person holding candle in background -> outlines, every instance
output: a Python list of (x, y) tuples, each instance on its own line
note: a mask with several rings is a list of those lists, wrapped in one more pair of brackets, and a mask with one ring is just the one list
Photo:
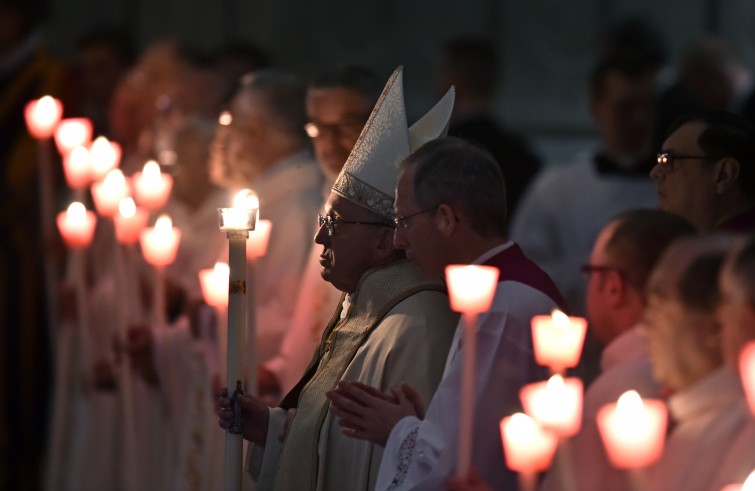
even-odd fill
[[(517, 476), (504, 465), (499, 430), (499, 419), (520, 409), (519, 390), (525, 384), (546, 378), (546, 370), (535, 363), (529, 321), (534, 315), (548, 313), (555, 308), (568, 310), (559, 292), (549, 277), (523, 254), (518, 245), (507, 240), (504, 179), (494, 160), (487, 152), (455, 138), (443, 138), (425, 145), (404, 160), (397, 189), (395, 246), (406, 250), (407, 256), (428, 274), (441, 279), (445, 265), (456, 263), (493, 265), (501, 270), (492, 309), (480, 317), (477, 335), (475, 374), (476, 382), (472, 464), (478, 468), (483, 479), (497, 489), (516, 489)], [(338, 416), (348, 435), (386, 445), (376, 489), (441, 489), (446, 478), (454, 473), (457, 463), (458, 422), (460, 405), (461, 335), (459, 326), (447, 360), (443, 379), (425, 414), (424, 405), (410, 386), (405, 385), (391, 397), (372, 388), (342, 382), (329, 396), (332, 401), (331, 411)]]
[(647, 491), (708, 491), (726, 449), (746, 422), (738, 408), (744, 396), (737, 376), (723, 366), (722, 334), (716, 311), (719, 305), (717, 280), (725, 252), (731, 245), (731, 241), (723, 237), (713, 236), (702, 239), (681, 239), (668, 248), (654, 269), (648, 282), (648, 294), (643, 326), (648, 336), (654, 377), (672, 392), (668, 400), (670, 419), (674, 422), (661, 459), (649, 470)]
[[(669, 244), (678, 238), (694, 235), (695, 229), (683, 219), (669, 213), (655, 210), (637, 210), (624, 213), (611, 220), (598, 235), (588, 262), (581, 268), (588, 280), (586, 306), (590, 329), (598, 340), (605, 345), (601, 360), (601, 374), (585, 391), (582, 430), (571, 442), (576, 481), (579, 491), (620, 491), (628, 488), (629, 483), (625, 473), (614, 469), (607, 460), (596, 424), (597, 411), (604, 405), (616, 401), (621, 394), (628, 390), (636, 390), (643, 397), (660, 397), (660, 384), (653, 379), (646, 338), (641, 332), (639, 325), (645, 309), (645, 289), (647, 280), (656, 262)], [(550, 473), (541, 487), (542, 491), (564, 490), (564, 484), (555, 473)]]
[[(381, 87), (377, 75), (365, 68), (354, 66), (347, 67), (323, 74), (310, 84), (307, 91), (306, 104), (308, 123), (306, 128), (312, 143), (315, 155), (324, 176), (323, 202), (327, 199), (330, 189), (348, 157), (380, 93)], [(303, 373), (342, 293), (321, 277), (320, 256), (321, 248), (313, 243), (297, 296), (293, 317), (277, 355), (259, 368), (258, 376), (260, 395), (278, 401), (282, 395), (292, 389)]]
[(220, 156), (216, 155), (211, 161), (210, 174), (218, 185), (235, 191), (248, 187), (257, 193), (260, 206), (260, 218), (270, 220), (272, 224), (267, 252), (263, 257), (257, 259), (254, 270), (255, 308), (246, 310), (249, 315), (256, 311), (257, 334), (256, 339), (257, 360), (263, 363), (275, 355), (291, 322), (298, 288), (301, 281), (309, 248), (313, 219), (321, 203), (322, 176), (308, 149), (307, 137), (304, 128), (306, 121), (304, 88), (294, 76), (266, 69), (243, 76), (230, 104), (230, 123), (227, 127), (227, 133), (218, 133), (216, 138), (227, 137)]
[[(242, 395), (244, 436), (255, 444), (248, 456), (250, 469), (262, 489), (372, 490), (380, 463), (381, 447), (346, 437), (328, 411), (328, 400), (325, 395), (340, 380), (354, 380), (384, 389), (409, 380), (424, 400), (429, 399), (441, 377), (444, 357), (450, 344), (457, 317), (451, 312), (441, 283), (422, 274), (393, 245), (393, 197), (398, 176), (394, 163), (409, 154), (412, 148), (443, 133), (451, 113), (453, 94), (449, 93), (411, 129), (407, 128), (402, 82), (402, 71), (399, 67), (388, 82), (360, 137), (332, 188), (315, 240), (323, 247), (320, 259), (323, 278), (345, 293), (304, 376), (277, 408), (268, 408), (252, 396)], [(221, 398), (220, 426), (227, 429), (234, 421), (228, 398)]]

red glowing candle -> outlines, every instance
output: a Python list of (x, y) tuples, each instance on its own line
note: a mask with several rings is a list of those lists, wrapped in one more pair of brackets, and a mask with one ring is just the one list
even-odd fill
[(55, 130), (55, 141), (60, 153), (65, 156), (74, 148), (78, 146), (89, 146), (92, 136), (92, 125), (90, 120), (86, 118), (68, 118), (60, 121)]
[(491, 308), (499, 274), (499, 269), (488, 266), (463, 265), (448, 265), (445, 270), (451, 308), (463, 314), (463, 341), (460, 421), (457, 476), (465, 476), (471, 464), (472, 439), (474, 419), (475, 392), (474, 388), (476, 349), (476, 330), (477, 316)]
[(157, 220), (154, 228), (148, 228), (142, 231), (140, 237), (140, 244), (146, 261), (150, 264), (157, 267), (164, 267), (174, 262), (181, 237), (180, 230), (172, 226), (172, 221), (168, 215), (161, 215)]
[(95, 180), (102, 180), (110, 171), (115, 169), (119, 166), (122, 153), (121, 147), (118, 143), (109, 141), (106, 137), (100, 136), (93, 141), (90, 150), (91, 171)]
[(519, 473), (522, 477), (524, 489), (534, 489), (534, 478), (537, 473), (548, 469), (553, 459), (557, 446), (558, 441), (555, 435), (542, 428), (530, 417), (522, 413), (517, 413), (501, 420), (500, 427), (506, 464), (510, 469)]
[(249, 238), (247, 242), (246, 255), (250, 261), (265, 255), (269, 241), (269, 238), (272, 226), (272, 222), (268, 220), (258, 220), (254, 230), (250, 231)]
[(47, 139), (53, 136), (62, 116), (63, 108), (60, 101), (50, 96), (45, 96), (37, 100), (33, 100), (28, 103), (25, 108), (25, 118), (28, 129), (31, 135), (36, 139)]
[(88, 247), (92, 240), (96, 223), (96, 216), (92, 211), (87, 211), (84, 205), (79, 202), (73, 202), (69, 206), (66, 212), (59, 213), (57, 217), (57, 225), (62, 236), (67, 246), (72, 249), (80, 249)]
[(754, 341), (747, 344), (742, 350), (740, 354), (739, 363), (740, 374), (749, 408), (752, 414), (755, 415), (755, 341)]
[(217, 262), (213, 268), (200, 270), (199, 275), (200, 284), (204, 300), (209, 305), (219, 309), (223, 309), (227, 308), (228, 302), (228, 290), (230, 271), (228, 264)]
[(622, 394), (617, 403), (603, 406), (599, 411), (597, 417), (597, 423), (609, 460), (614, 467), (621, 469), (637, 469), (646, 467), (655, 462), (661, 455), (664, 445), (667, 421), (667, 408), (661, 400), (642, 400), (637, 392), (632, 390)]
[(583, 385), (581, 380), (575, 377), (565, 379), (558, 375), (554, 375), (548, 381), (528, 384), (520, 390), (520, 398), (526, 413), (536, 421), (544, 428), (549, 430), (561, 438), (571, 437), (578, 433), (581, 425), (583, 400)]
[(115, 214), (122, 199), (128, 196), (129, 192), (128, 182), (120, 169), (114, 169), (108, 173), (103, 181), (92, 185), (91, 190), (95, 206), (99, 214), (105, 217), (111, 217)]
[(161, 172), (159, 164), (154, 161), (148, 161), (144, 166), (142, 172), (138, 172), (134, 174), (134, 187), (136, 200), (142, 206), (151, 210), (157, 210), (163, 207), (167, 201), (173, 184), (172, 177)]
[(76, 146), (63, 159), (64, 170), (67, 183), (70, 188), (75, 189), (85, 188), (90, 183), (92, 174), (91, 173), (90, 157), (89, 150), (83, 146)]
[(536, 360), (540, 365), (549, 366), (554, 373), (562, 373), (566, 369), (576, 366), (579, 361), (587, 327), (586, 319), (579, 317), (570, 317), (556, 309), (551, 315), (544, 315), (534, 316), (531, 321), (532, 334)]
[(138, 242), (142, 231), (146, 226), (149, 215), (147, 211), (141, 208), (137, 208), (132, 198), (126, 197), (121, 200), (118, 206), (118, 213), (113, 215), (116, 237), (120, 243), (128, 245)]

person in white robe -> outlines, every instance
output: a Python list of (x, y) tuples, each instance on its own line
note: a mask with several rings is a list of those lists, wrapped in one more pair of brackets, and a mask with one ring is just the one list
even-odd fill
[[(604, 405), (616, 402), (620, 395), (629, 390), (635, 390), (644, 398), (660, 398), (662, 388), (652, 375), (647, 338), (641, 331), (640, 323), (645, 310), (645, 286), (653, 267), (667, 246), (676, 238), (695, 235), (694, 227), (678, 216), (656, 210), (636, 210), (621, 214), (606, 225), (598, 236), (589, 259), (581, 270), (588, 278), (586, 307), (590, 328), (597, 339), (606, 345), (601, 357), (601, 373), (585, 391), (581, 430), (569, 443), (577, 487), (582, 491), (622, 490), (629, 489), (627, 474), (611, 466), (602, 443), (596, 421), (597, 413)], [(541, 486), (541, 491), (566, 490), (567, 483), (562, 480), (557, 472), (550, 472)]]
[[(333, 186), (315, 241), (323, 247), (320, 261), (323, 278), (345, 293), (341, 305), (325, 330), (321, 343), (304, 376), (277, 408), (268, 408), (254, 398), (246, 395), (240, 398), (245, 438), (254, 443), (248, 455), (249, 470), (262, 489), (372, 490), (381, 458), (381, 447), (344, 436), (333, 417), (328, 414), (329, 402), (325, 395), (341, 380), (353, 380), (387, 389), (406, 381), (416, 385), (421, 396), (428, 400), (440, 379), (444, 360), (458, 317), (450, 311), (442, 283), (419, 272), (393, 245), (393, 199), (398, 173), (394, 163), (409, 154), (413, 142), (435, 138), (445, 130), (453, 102), (453, 93), (449, 92), (411, 131), (407, 127), (403, 98), (402, 71), (399, 67), (388, 82), (362, 134)], [(219, 401), (225, 407), (219, 413), (221, 427), (228, 428), (233, 420), (233, 411), (228, 409), (229, 399)]]
[[(547, 313), (556, 307), (568, 310), (556, 287), (547, 275), (525, 256), (519, 246), (506, 239), (506, 208), (503, 176), (489, 153), (459, 139), (445, 138), (426, 144), (402, 162), (403, 171), (397, 189), (395, 242), (424, 271), (440, 279), (447, 264), (484, 264), (499, 268), (500, 275), (492, 308), (480, 316), (476, 341), (474, 430), (472, 440), (472, 463), (495, 489), (509, 489), (516, 485), (516, 475), (505, 468), (498, 425), (501, 418), (520, 409), (518, 391), (524, 384), (546, 378), (546, 370), (535, 363), (530, 332), (530, 320), (533, 315)], [(330, 395), (333, 405), (331, 409), (351, 436), (386, 445), (375, 489), (441, 489), (457, 465), (460, 403), (461, 327), (457, 326), (441, 382), (424, 415), (423, 405), (408, 385), (393, 394), (399, 401), (352, 384), (343, 384)]]
[(652, 273), (648, 285), (648, 304), (643, 325), (648, 334), (654, 377), (673, 392), (668, 400), (669, 416), (673, 423), (661, 459), (649, 470), (648, 489), (654, 491), (708, 491), (728, 446), (745, 424), (738, 407), (744, 396), (737, 376), (723, 366), (722, 338), (716, 310), (719, 304), (717, 281), (726, 250), (732, 245), (730, 241), (716, 236), (703, 239), (681, 239), (668, 248)]
[[(657, 97), (653, 73), (649, 68), (609, 58), (598, 63), (591, 74), (589, 112), (597, 128), (600, 139), (600, 147), (597, 152), (579, 157), (576, 162), (547, 169), (537, 176), (524, 195), (512, 219), (511, 238), (521, 245), (526, 254), (551, 276), (568, 302), (579, 313), (583, 309), (585, 296), (584, 283), (574, 273), (586, 259), (600, 230), (613, 217), (624, 211), (637, 208), (654, 208), (657, 202), (655, 186), (648, 175), (655, 162), (652, 145), (655, 128)], [(626, 116), (627, 108), (632, 108), (632, 118)]]

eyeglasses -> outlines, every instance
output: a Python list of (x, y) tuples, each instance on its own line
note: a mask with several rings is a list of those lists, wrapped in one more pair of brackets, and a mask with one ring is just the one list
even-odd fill
[(355, 224), (364, 225), (381, 226), (393, 228), (392, 224), (381, 222), (350, 221), (340, 219), (342, 218), (328, 215), (324, 216), (318, 214), (318, 222), (320, 227), (325, 226), (329, 236), (333, 236), (336, 230), (336, 226), (342, 224)]
[(601, 272), (615, 271), (621, 275), (623, 275), (623, 271), (619, 268), (607, 265), (601, 265), (585, 264), (580, 267), (580, 272), (585, 278), (589, 278), (591, 274)]
[(675, 155), (669, 152), (662, 152), (657, 154), (657, 163), (659, 166), (673, 170), (673, 164), (675, 160), (680, 160), (707, 159), (707, 156), (701, 155), (700, 156), (694, 155)]
[(425, 213), (433, 211), (437, 209), (439, 205), (438, 205), (404, 216), (397, 215), (394, 219), (394, 222), (397, 227), (399, 226), (405, 229), (408, 227), (408, 219), (419, 215)]
[(314, 122), (310, 122), (304, 125), (305, 132), (312, 139), (316, 139), (322, 137), (326, 133), (330, 133), (336, 136), (351, 135), (358, 135), (361, 131), (365, 123), (363, 120), (355, 121), (348, 121), (330, 124)]

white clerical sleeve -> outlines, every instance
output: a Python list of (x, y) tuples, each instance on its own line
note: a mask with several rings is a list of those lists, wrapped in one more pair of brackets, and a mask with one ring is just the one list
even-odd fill
[(248, 449), (246, 463), (246, 470), (258, 484), (259, 489), (273, 489), (280, 454), (283, 447), (282, 436), (285, 430), (286, 421), (288, 416), (288, 411), (282, 408), (269, 408), (269, 418), (267, 438), (264, 446), (254, 444), (250, 444)]

